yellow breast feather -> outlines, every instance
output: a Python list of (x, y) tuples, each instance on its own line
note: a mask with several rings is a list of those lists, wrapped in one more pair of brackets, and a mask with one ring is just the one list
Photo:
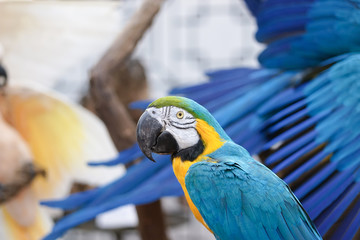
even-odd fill
[(195, 163), (209, 159), (206, 155), (211, 153), (218, 149), (223, 145), (225, 141), (221, 139), (219, 135), (212, 126), (211, 126), (206, 122), (200, 119), (197, 119), (197, 123), (196, 128), (199, 134), (204, 145), (204, 149), (203, 153), (198, 156), (194, 161), (189, 161), (183, 160), (179, 157), (174, 158), (172, 164), (174, 173), (178, 180), (181, 185), (190, 208), (197, 220), (201, 222), (210, 232), (212, 232), (205, 222), (196, 206), (193, 203), (190, 197), (186, 188), (185, 182), (185, 178), (189, 168)]

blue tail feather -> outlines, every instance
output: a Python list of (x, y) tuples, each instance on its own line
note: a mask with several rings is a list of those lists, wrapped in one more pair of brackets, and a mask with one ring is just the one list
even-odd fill
[(307, 102), (307, 100), (305, 99), (303, 99), (281, 110), (266, 120), (265, 120), (263, 124), (264, 126), (265, 127), (278, 121), (292, 113), (295, 112), (299, 111), (300, 109), (305, 107)]
[[(315, 146), (315, 142), (312, 146), (311, 143), (315, 138), (317, 134), (314, 130), (312, 130), (294, 141), (283, 147), (277, 151), (267, 158), (267, 163), (270, 164), (277, 162), (282, 159), (300, 149), (300, 151), (305, 148), (304, 144), (305, 145), (310, 146), (309, 149), (311, 149)], [(277, 173), (282, 168), (276, 167), (272, 170)], [(302, 152), (299, 156), (303, 155), (303, 153)]]
[[(342, 238), (343, 239), (354, 239), (355, 236), (358, 231), (359, 227), (360, 217), (360, 207), (358, 203), (357, 208), (354, 208), (354, 213), (356, 210), (356, 214), (357, 214), (353, 219), (350, 225), (348, 225), (346, 230)], [(360, 199), (359, 195), (358, 198), (359, 199)], [(360, 201), (360, 200), (358, 201), (359, 203)]]
[(309, 216), (314, 219), (327, 207), (344, 191), (345, 191), (348, 186), (353, 182), (353, 178), (351, 178), (351, 174), (353, 173), (353, 169), (349, 169), (338, 174), (329, 181), (321, 188), (314, 194), (308, 198), (303, 202), (303, 206), (307, 209)]
[(129, 106), (131, 109), (136, 109), (145, 110), (152, 101), (150, 100), (142, 100), (140, 101), (136, 101), (131, 103)]
[(324, 111), (315, 116), (308, 119), (302, 122), (278, 136), (277, 136), (263, 146), (263, 150), (267, 150), (278, 142), (284, 141), (287, 140), (292, 137), (311, 127), (312, 126), (318, 121), (330, 114), (331, 111), (327, 110), (324, 110)]
[[(282, 161), (273, 169), (274, 172), (278, 172), (294, 163), (297, 159), (304, 155), (319, 145), (319, 144), (314, 141), (312, 141), (304, 147), (300, 149)], [(269, 159), (268, 157), (265, 162), (267, 164), (271, 164), (275, 163), (278, 158), (274, 158), (276, 157)]]
[(332, 225), (334, 225), (348, 207), (358, 195), (360, 191), (360, 184), (358, 181), (358, 183), (351, 187), (351, 189), (349, 192), (342, 196), (342, 200), (337, 205), (331, 212), (331, 213), (327, 215), (326, 219), (323, 220), (319, 225), (318, 229), (320, 233), (324, 234), (330, 229)]
[(327, 155), (325, 152), (320, 152), (305, 163), (299, 167), (286, 177), (283, 180), (289, 184), (293, 183), (296, 180), (301, 176), (308, 171), (312, 169), (324, 159)]
[(287, 126), (296, 122), (302, 119), (307, 116), (308, 113), (308, 109), (305, 108), (290, 116), (277, 123), (269, 128), (268, 128), (267, 132), (271, 134), (272, 134)]
[(333, 163), (330, 163), (323, 168), (314, 176), (305, 182), (298, 188), (294, 190), (294, 194), (299, 198), (302, 199), (308, 194), (321, 184), (330, 176), (336, 171), (337, 164)]
[[(85, 221), (87, 221), (93, 218), (97, 215), (101, 213), (115, 208), (119, 206), (124, 205), (131, 203), (136, 204), (142, 204), (157, 200), (160, 196), (173, 195), (182, 195), (183, 193), (181, 187), (174, 188), (176, 179), (171, 176), (172, 172), (171, 169), (171, 164), (163, 169), (162, 169), (160, 173), (152, 177), (146, 182), (136, 189), (128, 193), (122, 194), (115, 196), (111, 197), (110, 200), (98, 203), (98, 204), (89, 206), (82, 209), (61, 219), (54, 227), (52, 232), (42, 240), (47, 240), (54, 239), (63, 235), (66, 230), (75, 226)], [(161, 184), (163, 188), (157, 188)]]
[(301, 91), (297, 91), (293, 88), (289, 88), (285, 90), (276, 95), (262, 105), (256, 112), (260, 115), (264, 115), (269, 114), (273, 111), (275, 111), (291, 103), (298, 101), (302, 98), (303, 98), (303, 94)]
[(104, 161), (98, 162), (91, 162), (87, 164), (90, 166), (114, 166), (120, 164), (126, 164), (131, 161), (138, 158), (143, 157), (143, 155), (138, 145), (139, 144), (134, 144), (133, 146), (128, 149), (125, 150), (118, 154), (118, 156), (114, 159), (108, 161), (102, 162)]

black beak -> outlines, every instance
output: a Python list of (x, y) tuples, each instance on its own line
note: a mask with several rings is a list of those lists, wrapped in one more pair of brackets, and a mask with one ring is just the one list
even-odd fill
[(163, 131), (164, 127), (158, 120), (154, 118), (146, 111), (145, 111), (140, 118), (137, 125), (137, 140), (140, 148), (145, 155), (147, 157), (151, 160), (155, 162), (152, 156), (152, 152), (160, 154), (171, 154), (178, 151), (178, 145), (172, 134), (167, 131)]

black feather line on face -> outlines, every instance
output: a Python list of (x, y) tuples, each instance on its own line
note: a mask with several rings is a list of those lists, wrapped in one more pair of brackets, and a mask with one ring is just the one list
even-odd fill
[(172, 155), (172, 159), (176, 157), (180, 157), (182, 161), (193, 161), (201, 154), (202, 154), (205, 148), (203, 143), (201, 139), (200, 139), (197, 144), (188, 148), (181, 150), (177, 152)]
[(183, 123), (177, 122), (171, 120), (168, 122), (170, 122), (172, 126), (173, 124), (173, 126), (177, 124), (178, 125), (190, 125), (196, 122), (194, 121), (196, 120), (190, 121), (192, 122), (187, 122)]

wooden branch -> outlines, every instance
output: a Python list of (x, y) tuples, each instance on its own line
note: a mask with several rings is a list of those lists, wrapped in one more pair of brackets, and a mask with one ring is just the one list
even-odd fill
[(123, 30), (118, 36), (111, 47), (107, 51), (98, 64), (94, 68), (92, 73), (96, 75), (105, 72), (115, 72), (119, 65), (123, 65), (125, 62), (133, 52), (138, 42), (142, 37), (146, 31), (151, 25), (154, 18), (159, 11), (164, 1), (165, 0), (144, 0), (141, 7), (137, 11), (131, 18), (128, 23)]
[(162, 213), (161, 204), (160, 200), (149, 204), (135, 206), (137, 211), (139, 220), (140, 235), (143, 240), (148, 239), (146, 240), (151, 240), (155, 239), (160, 240), (168, 240), (166, 233), (165, 229), (166, 229), (164, 218)]
[[(135, 143), (135, 132), (136, 124), (124, 105), (131, 99), (121, 99), (121, 95), (126, 93), (138, 97), (145, 95), (146, 85), (144, 76), (144, 81), (137, 84), (129, 84), (132, 78), (127, 76), (127, 72), (131, 72), (128, 67), (129, 59), (137, 44), (147, 30), (151, 25), (154, 18), (159, 11), (164, 0), (144, 0), (142, 5), (132, 17), (128, 23), (112, 45), (96, 65), (92, 68), (90, 79), (90, 101), (93, 106), (96, 113), (103, 121), (107, 127), (117, 149), (122, 150), (130, 146)], [(162, 240), (166, 240), (165, 222), (161, 209), (160, 201), (136, 207), (139, 219), (139, 226), (140, 234), (143, 240), (151, 240), (155, 239)], [(131, 85), (132, 89), (124, 88)]]
[(111, 83), (120, 79), (119, 70), (126, 62), (135, 48), (137, 43), (141, 39), (145, 32), (151, 25), (153, 19), (159, 11), (164, 0), (145, 0), (140, 8), (132, 17), (124, 29), (116, 39), (114, 43), (91, 71), (90, 86), (90, 93), (96, 111), (98, 115), (108, 127), (110, 134), (113, 139), (116, 146), (119, 150), (129, 147), (135, 142), (135, 128), (136, 124), (132, 121), (124, 106), (118, 98)]

